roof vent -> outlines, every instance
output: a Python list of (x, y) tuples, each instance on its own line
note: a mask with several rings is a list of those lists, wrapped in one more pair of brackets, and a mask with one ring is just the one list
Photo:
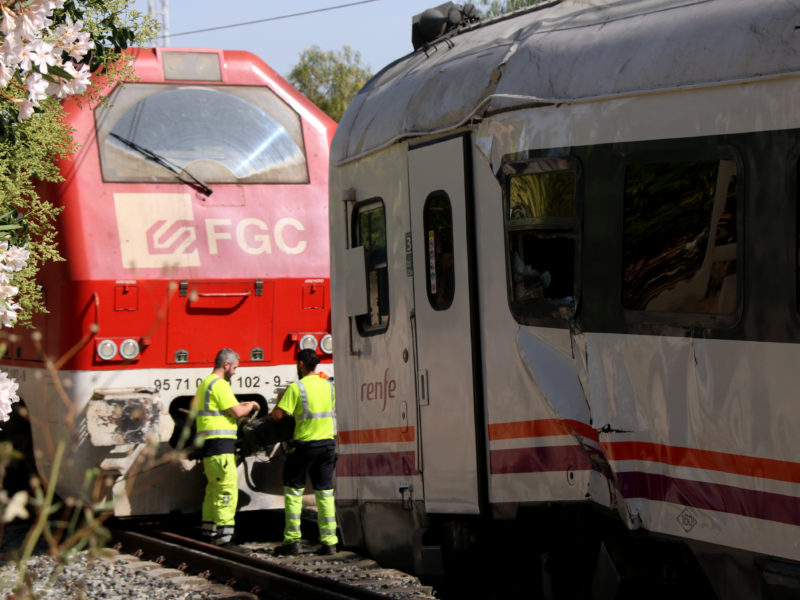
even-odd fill
[(459, 27), (480, 20), (473, 4), (469, 3), (462, 6), (449, 1), (412, 17), (412, 43), (414, 50), (430, 44), (447, 33), (458, 29)]

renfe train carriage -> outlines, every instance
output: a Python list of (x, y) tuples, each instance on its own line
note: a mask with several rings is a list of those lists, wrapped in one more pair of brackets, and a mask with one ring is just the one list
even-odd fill
[[(232, 347), (241, 357), (240, 367), (230, 385), (240, 400), (258, 400), (265, 415), (278, 387), (295, 378), (298, 348), (317, 348), (325, 372), (332, 373), (331, 356), (327, 198), (328, 150), (336, 124), (256, 56), (238, 51), (159, 48), (134, 50), (137, 80), (111, 90), (106, 103), (94, 107), (67, 102), (65, 107), (79, 150), (60, 164), (64, 181), (41, 189), (42, 196), (64, 209), (58, 224), (60, 250), (66, 261), (49, 265), (41, 274), (49, 314), (37, 322), (41, 343), (24, 330), (9, 347), (1, 367), (20, 382), (19, 394), (29, 414), (38, 471), (49, 478), (58, 443), (67, 431), (66, 456), (58, 474), (57, 490), (62, 497), (113, 499), (115, 514), (123, 516), (199, 510), (205, 478), (199, 460), (168, 460), (173, 445), (178, 447), (192, 397), (221, 347)], [(281, 461), (262, 452), (246, 459), (239, 467), (243, 509), (282, 507)], [(87, 471), (100, 475), (86, 491)]]
[(465, 8), (448, 3), (414, 18), (415, 51), (385, 67), (359, 92), (340, 123), (331, 149), (331, 247), (339, 435), (336, 494), (345, 543), (365, 545), (381, 562), (460, 582), (476, 593), (484, 579), (528, 597), (672, 597), (673, 593), (725, 598), (777, 597), (797, 590), (800, 556), (800, 320), (798, 219), (800, 140), (800, 4), (786, 0), (566, 0), (541, 4), (481, 23)]

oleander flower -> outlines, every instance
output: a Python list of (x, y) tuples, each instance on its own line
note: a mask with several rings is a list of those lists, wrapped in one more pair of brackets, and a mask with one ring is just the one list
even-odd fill
[(0, 421), (4, 422), (9, 420), (12, 408), (12, 404), (20, 400), (17, 394), (18, 388), (18, 383), (4, 372), (0, 371)]
[(76, 61), (81, 60), (94, 46), (90, 33), (83, 30), (82, 20), (73, 21), (68, 14), (64, 22), (51, 31), (53, 10), (63, 7), (65, 0), (34, 0), (30, 2), (0, 3), (0, 36), (2, 40), (0, 47), (0, 88), (4, 88), (18, 75), (27, 92), (27, 98), (22, 99), (10, 98), (18, 107), (18, 120), (23, 121), (30, 117), (43, 99), (52, 96), (62, 99), (70, 95), (83, 93), (89, 86), (90, 73), (88, 65), (77, 65), (69, 60), (64, 60), (64, 54)]
[(13, 274), (25, 267), (30, 256), (30, 252), (27, 248), (10, 245), (6, 240), (0, 243), (0, 327), (12, 327), (18, 318), (18, 313), (22, 310), (20, 304), (11, 300), (19, 294), (19, 289), (12, 284)]
[(30, 256), (30, 251), (24, 246), (22, 247), (13, 246), (9, 247), (1, 249), (6, 252), (5, 258), (2, 264), (2, 268), (7, 271), (16, 272), (25, 267)]

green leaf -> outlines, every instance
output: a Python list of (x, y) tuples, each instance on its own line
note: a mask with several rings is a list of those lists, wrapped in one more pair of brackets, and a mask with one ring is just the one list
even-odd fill
[(62, 78), (69, 79), (75, 78), (68, 72), (62, 68), (56, 65), (48, 66), (48, 72)]

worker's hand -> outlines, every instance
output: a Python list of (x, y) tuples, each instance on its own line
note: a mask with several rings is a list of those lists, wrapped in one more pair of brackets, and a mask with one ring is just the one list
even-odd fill
[(252, 406), (251, 408), (251, 412), (256, 413), (260, 410), (260, 406), (258, 402), (254, 401), (252, 401), (250, 402)]

